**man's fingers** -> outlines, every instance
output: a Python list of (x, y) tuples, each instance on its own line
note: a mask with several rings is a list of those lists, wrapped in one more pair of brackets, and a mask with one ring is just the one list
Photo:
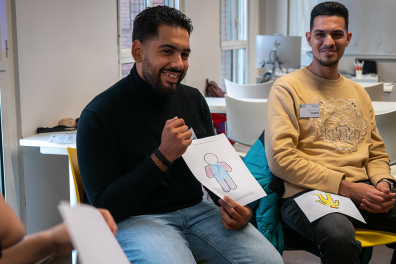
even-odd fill
[(167, 125), (173, 122), (179, 118), (177, 116), (173, 118), (166, 121), (166, 125)]
[(378, 213), (376, 211), (367, 206), (363, 203), (358, 207), (360, 208), (367, 211), (374, 213)]
[[(242, 221), (241, 216), (230, 204), (225, 201), (221, 199), (219, 199), (219, 202), (222, 206), (229, 214), (234, 220), (238, 222)], [(226, 200), (226, 197), (225, 198)]]
[(376, 195), (376, 194), (371, 193), (367, 193), (366, 195), (368, 200), (373, 202), (376, 203), (382, 203), (387, 201), (389, 201), (384, 198), (384, 197)]
[(234, 230), (237, 229), (233, 227), (228, 225), (224, 220), (223, 218), (222, 221), (222, 222), (225, 228), (229, 230)]
[(228, 204), (237, 212), (241, 215), (245, 215), (250, 213), (248, 209), (238, 203), (229, 197), (227, 196), (225, 196), (224, 199), (224, 201)]
[(99, 208), (101, 209), (98, 209), (100, 213), (101, 213), (109, 227), (114, 235), (115, 237), (118, 230), (117, 224), (115, 222), (112, 216), (108, 210)]
[(225, 210), (223, 206), (222, 206), (220, 207), (219, 208), (220, 212), (222, 216), (222, 221), (227, 224), (226, 228), (228, 229), (227, 226), (231, 227), (235, 229), (235, 227), (234, 227), (236, 223), (236, 221), (230, 218), (230, 217)]
[(364, 204), (372, 209), (374, 209), (377, 213), (381, 213), (388, 212), (393, 206), (394, 201), (388, 201), (380, 204), (372, 203), (372, 202), (365, 199), (362, 200), (362, 201)]
[[(174, 121), (169, 120), (167, 121), (166, 126), (172, 128), (177, 128), (181, 126), (184, 126), (185, 124), (184, 120), (181, 118), (177, 118), (179, 119), (173, 119), (175, 120), (171, 119)], [(170, 121), (172, 122), (167, 122)]]

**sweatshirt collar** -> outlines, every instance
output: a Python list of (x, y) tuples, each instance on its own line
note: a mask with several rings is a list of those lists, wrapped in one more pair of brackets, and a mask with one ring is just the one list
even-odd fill
[(309, 70), (308, 69), (307, 67), (303, 67), (302, 69), (305, 74), (319, 84), (328, 86), (335, 87), (342, 85), (344, 81), (345, 77), (340, 74), (339, 73), (339, 78), (336, 80), (332, 80), (323, 78), (317, 75), (316, 75)]

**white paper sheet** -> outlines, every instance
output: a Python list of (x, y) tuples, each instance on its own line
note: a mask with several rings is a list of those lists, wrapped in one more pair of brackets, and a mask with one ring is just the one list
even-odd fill
[(131, 264), (114, 236), (100, 212), (95, 208), (89, 205), (83, 204), (76, 207), (70, 207), (69, 202), (61, 201), (58, 207), (62, 217), (65, 221), (73, 244), (78, 250), (79, 263), (88, 264), (94, 263), (99, 264), (117, 263), (118, 264)]
[(347, 215), (352, 217), (364, 223), (366, 223), (364, 219), (350, 198), (330, 193), (327, 193), (316, 190), (313, 190), (295, 198), (296, 203), (301, 209), (307, 217), (310, 222), (312, 222), (321, 217), (331, 213), (339, 213)]
[(76, 133), (66, 133), (62, 134), (52, 134), (48, 140), (49, 143), (68, 144), (76, 143)]
[(226, 195), (240, 204), (245, 205), (263, 197), (267, 195), (255, 179), (234, 149), (224, 134), (220, 135), (194, 140), (187, 150), (182, 156), (193, 174), (200, 182), (218, 196), (222, 198)]

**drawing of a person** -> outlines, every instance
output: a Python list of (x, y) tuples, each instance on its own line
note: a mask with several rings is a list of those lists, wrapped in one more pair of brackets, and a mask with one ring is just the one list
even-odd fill
[(213, 175), (219, 183), (222, 188), (224, 192), (229, 192), (231, 189), (234, 190), (238, 187), (236, 185), (234, 182), (227, 172), (231, 172), (232, 168), (225, 162), (218, 162), (218, 157), (214, 154), (210, 153), (206, 153), (208, 154), (205, 154), (204, 159), (209, 165), (205, 167), (206, 174), (209, 178), (213, 178)]

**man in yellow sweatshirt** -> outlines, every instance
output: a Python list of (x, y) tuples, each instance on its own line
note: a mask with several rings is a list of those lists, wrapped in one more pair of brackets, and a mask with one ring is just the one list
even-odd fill
[[(292, 228), (319, 246), (323, 263), (359, 263), (359, 255), (361, 251), (361, 243), (355, 239), (354, 227), (359, 227), (396, 232), (396, 211), (393, 206), (396, 194), (391, 193), (395, 179), (390, 173), (389, 157), (376, 126), (375, 115), (369, 96), (361, 86), (347, 79), (338, 73), (338, 63), (351, 39), (352, 33), (348, 32), (348, 11), (344, 5), (334, 2), (327, 2), (317, 5), (311, 12), (310, 32), (306, 32), (306, 38), (313, 51), (313, 61), (309, 66), (295, 71), (277, 80), (271, 90), (268, 102), (268, 115), (265, 136), (266, 156), (272, 173), (284, 180), (285, 190), (281, 200), (281, 211), (283, 220)], [(356, 204), (366, 221), (366, 225), (345, 215), (337, 213), (329, 214), (311, 223), (293, 200), (308, 190), (318, 190), (348, 197)], [(312, 112), (306, 115), (307, 109), (301, 108), (309, 108)]]

